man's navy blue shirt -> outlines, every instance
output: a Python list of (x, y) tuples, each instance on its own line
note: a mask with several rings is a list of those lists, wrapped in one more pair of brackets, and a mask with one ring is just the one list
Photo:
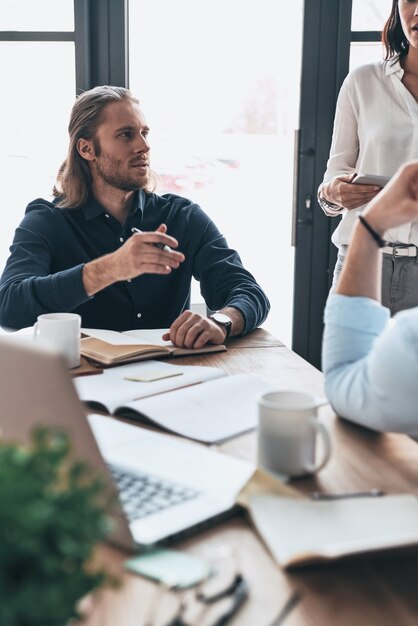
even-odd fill
[[(51, 312), (74, 312), (81, 315), (83, 327), (107, 328), (120, 331), (138, 328), (167, 328), (186, 309), (190, 308), (190, 292), (192, 275), (200, 282), (201, 292), (208, 307), (213, 311), (231, 305), (241, 311), (245, 320), (244, 334), (263, 323), (269, 311), (268, 299), (253, 277), (243, 266), (237, 252), (229, 248), (225, 239), (214, 224), (198, 205), (178, 196), (149, 194), (141, 190), (137, 194), (134, 210), (123, 226), (115, 219), (92, 197), (81, 209), (61, 209), (43, 199), (36, 199), (28, 205), (25, 216), (16, 231), (9, 258), (0, 281), (0, 325), (12, 329), (17, 329), (34, 324), (39, 314)], [(143, 231), (154, 231), (162, 223), (166, 223), (168, 233), (179, 241), (178, 250), (184, 253), (185, 261), (168, 275), (142, 275), (129, 281), (117, 282), (89, 298), (83, 286), (82, 273), (84, 264), (118, 249), (132, 234), (131, 228), (135, 227)]]

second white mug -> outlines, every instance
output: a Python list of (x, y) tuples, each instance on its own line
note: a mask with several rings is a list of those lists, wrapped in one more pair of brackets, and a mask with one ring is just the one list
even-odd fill
[[(325, 400), (318, 399), (308, 393), (293, 391), (277, 391), (264, 394), (259, 400), (258, 464), (261, 468), (290, 477), (297, 477), (314, 473), (323, 467), (330, 457), (331, 449), (330, 438), (325, 428), (317, 419), (317, 413), (318, 407), (327, 403)], [(323, 439), (323, 453), (320, 461), (316, 461), (316, 444), (318, 435)]]
[(71, 313), (48, 313), (39, 315), (34, 326), (34, 333), (35, 337), (59, 351), (64, 357), (68, 368), (74, 368), (80, 366), (80, 339), (81, 319), (80, 315)]

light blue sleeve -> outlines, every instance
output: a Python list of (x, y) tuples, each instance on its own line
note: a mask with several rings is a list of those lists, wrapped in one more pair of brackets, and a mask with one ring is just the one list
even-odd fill
[(330, 295), (325, 311), (325, 324), (322, 359), (326, 394), (337, 414), (350, 420), (378, 431), (402, 432), (418, 437), (418, 308), (400, 313), (389, 323), (389, 310), (369, 298)]

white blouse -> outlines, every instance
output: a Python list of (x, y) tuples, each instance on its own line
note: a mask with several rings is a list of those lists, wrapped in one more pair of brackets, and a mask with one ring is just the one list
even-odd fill
[[(418, 159), (418, 103), (402, 82), (403, 70), (397, 56), (390, 60), (361, 66), (349, 73), (342, 86), (337, 101), (332, 141), (329, 159), (323, 181), (319, 189), (332, 178), (339, 175), (349, 175), (355, 172), (377, 175), (392, 176), (403, 163)], [(337, 246), (348, 244), (356, 217), (356, 210), (349, 211), (345, 209), (341, 212), (342, 220), (333, 234), (332, 241)], [(418, 221), (388, 231), (384, 238), (392, 243), (396, 241), (418, 245)], [(328, 214), (336, 214), (331, 210)]]

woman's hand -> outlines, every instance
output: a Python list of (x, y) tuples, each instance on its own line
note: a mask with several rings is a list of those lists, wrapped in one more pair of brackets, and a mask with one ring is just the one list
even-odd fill
[(352, 180), (356, 174), (352, 174), (348, 176), (338, 176), (322, 187), (321, 194), (327, 201), (347, 209), (352, 210), (364, 205), (371, 201), (380, 191), (380, 187), (373, 185), (369, 185), (353, 184)]

